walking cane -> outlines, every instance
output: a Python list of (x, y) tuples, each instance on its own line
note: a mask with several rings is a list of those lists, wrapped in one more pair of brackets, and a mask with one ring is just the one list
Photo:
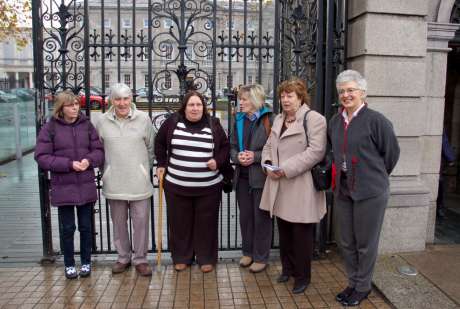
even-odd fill
[(161, 266), (162, 248), (162, 222), (163, 214), (162, 216), (163, 206), (163, 176), (162, 174), (159, 178), (159, 203), (157, 231), (157, 266), (156, 268), (158, 272), (162, 272)]

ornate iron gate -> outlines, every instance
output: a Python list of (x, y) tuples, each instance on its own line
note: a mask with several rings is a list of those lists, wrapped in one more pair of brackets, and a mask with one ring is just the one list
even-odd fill
[[(344, 68), (345, 50), (346, 0), (242, 0), (127, 0), (33, 0), (33, 34), (35, 69), (37, 132), (46, 120), (54, 92), (69, 88), (81, 96), (86, 114), (96, 121), (99, 114), (107, 110), (107, 88), (114, 82), (124, 82), (133, 89), (135, 104), (149, 113), (154, 125), (158, 126), (165, 113), (174, 109), (188, 89), (194, 88), (206, 95), (210, 109), (229, 127), (236, 102), (234, 88), (241, 84), (262, 83), (267, 91), (267, 103), (272, 103), (274, 110), (279, 111), (276, 89), (280, 81), (296, 75), (306, 80), (313, 99), (313, 107), (327, 116), (331, 116), (335, 94), (334, 78), (338, 70)], [(239, 249), (238, 213), (234, 197), (229, 195), (224, 200), (220, 218), (220, 250)], [(42, 217), (43, 245), (44, 256), (53, 256), (52, 217), (48, 196), (48, 174), (40, 169), (39, 177)], [(114, 252), (110, 240), (111, 231), (105, 199), (101, 197), (96, 207), (94, 252)], [(152, 200), (152, 240), (151, 249), (155, 251), (155, 232), (156, 208), (154, 196)]]

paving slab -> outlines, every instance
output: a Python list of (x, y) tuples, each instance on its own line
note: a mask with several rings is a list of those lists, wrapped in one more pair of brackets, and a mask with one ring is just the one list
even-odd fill
[(402, 266), (412, 266), (402, 256), (396, 255), (385, 255), (379, 257), (376, 265), (373, 282), (375, 285), (396, 308), (407, 309), (442, 309), (459, 308), (457, 304), (437, 286), (420, 272), (414, 276), (403, 275), (397, 270)]

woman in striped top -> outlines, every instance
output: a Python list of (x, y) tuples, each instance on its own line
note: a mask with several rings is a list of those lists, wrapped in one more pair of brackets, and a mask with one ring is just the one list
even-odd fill
[(228, 161), (230, 148), (228, 139), (218, 119), (210, 117), (207, 112), (205, 101), (202, 95), (194, 90), (185, 95), (180, 109), (163, 123), (155, 139), (155, 153), (158, 164), (156, 172), (157, 177), (165, 179), (164, 185), (166, 200), (168, 207), (169, 237), (169, 244), (176, 271), (183, 270), (194, 261), (195, 257), (203, 272), (208, 272), (212, 271), (217, 260), (218, 236), (218, 213), (221, 194), (223, 177), (220, 170)]

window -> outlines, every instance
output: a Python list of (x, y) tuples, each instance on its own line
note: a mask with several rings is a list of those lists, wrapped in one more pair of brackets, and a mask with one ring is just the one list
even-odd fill
[(148, 28), (149, 26), (149, 22), (148, 18), (144, 18), (143, 21), (143, 26), (144, 28)]
[(207, 45), (206, 51), (207, 55), (206, 53), (206, 59), (209, 60), (213, 60), (213, 52), (212, 47), (211, 45)]
[(256, 25), (254, 21), (253, 20), (249, 20), (251, 21), (248, 21), (247, 28), (248, 32), (255, 31), (256, 29)]
[(185, 52), (187, 56), (188, 61), (189, 60), (193, 60), (194, 59), (193, 46), (189, 45), (188, 45)]
[(144, 76), (144, 87), (147, 88), (149, 87), (149, 75), (147, 74), (145, 75)]
[(170, 72), (166, 72), (165, 77), (165, 82), (164, 87), (165, 85), (165, 89), (171, 89), (172, 85), (171, 77), (171, 73)]
[(106, 28), (110, 28), (111, 26), (111, 20), (109, 19), (104, 19), (104, 27)]
[(104, 79), (105, 83), (105, 87), (107, 90), (110, 86), (110, 74), (105, 74)]
[(234, 72), (231, 73), (233, 74), (227, 74), (227, 85), (232, 85), (233, 83), (233, 78)]
[(132, 27), (131, 19), (129, 18), (123, 18), (122, 21), (122, 27), (124, 28), (128, 28)]
[(166, 58), (167, 60), (171, 60), (172, 58), (172, 54), (173, 48), (171, 44), (169, 43), (167, 43), (166, 48)]
[(131, 86), (131, 75), (129, 74), (124, 74), (124, 83), (129, 86)]
[[(228, 29), (229, 27), (229, 21), (227, 20), (225, 24), (225, 29)], [(234, 25), (234, 21), (232, 19), (231, 26), (231, 30), (234, 30), (235, 29)]]
[(249, 84), (253, 84), (254, 83), (253, 80), (253, 76), (252, 75), (248, 75), (247, 78), (247, 83)]
[(173, 27), (173, 23), (171, 19), (165, 19), (164, 22), (164, 27), (165, 29), (169, 29), (169, 28)]

